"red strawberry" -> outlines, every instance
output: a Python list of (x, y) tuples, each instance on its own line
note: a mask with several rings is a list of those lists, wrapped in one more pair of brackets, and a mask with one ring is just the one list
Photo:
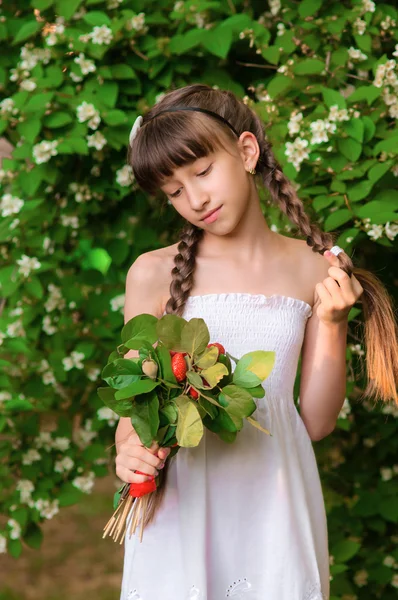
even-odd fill
[(194, 399), (198, 399), (199, 395), (199, 393), (194, 388), (190, 387), (189, 390), (189, 395)]
[[(169, 351), (169, 352), (171, 356), (172, 357), (177, 354), (179, 353), (175, 351)], [(183, 352), (182, 355), (185, 356), (188, 354), (185, 352)]]
[(184, 381), (186, 377), (187, 367), (184, 357), (183, 353), (175, 353), (171, 360), (172, 371), (178, 382)]
[(212, 343), (207, 345), (208, 348), (214, 346), (218, 348), (219, 354), (225, 354), (225, 350), (222, 344), (218, 343)]

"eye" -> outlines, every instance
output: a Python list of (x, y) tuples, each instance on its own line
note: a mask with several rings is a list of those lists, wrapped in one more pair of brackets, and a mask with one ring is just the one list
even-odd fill
[[(212, 166), (212, 163), (206, 170), (198, 174), (197, 176), (204, 176), (208, 174), (211, 170)], [(178, 190), (176, 190), (178, 191), (168, 195), (170, 198), (174, 198), (178, 197), (179, 194), (176, 193), (180, 191)]]

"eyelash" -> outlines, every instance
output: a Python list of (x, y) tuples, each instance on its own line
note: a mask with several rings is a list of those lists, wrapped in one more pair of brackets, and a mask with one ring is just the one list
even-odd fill
[[(198, 174), (198, 176), (203, 176), (207, 175), (210, 171), (212, 167), (212, 163), (206, 170), (201, 173)], [(171, 199), (179, 197), (177, 195), (177, 192), (180, 190), (176, 190), (178, 191), (174, 193), (169, 195)]]

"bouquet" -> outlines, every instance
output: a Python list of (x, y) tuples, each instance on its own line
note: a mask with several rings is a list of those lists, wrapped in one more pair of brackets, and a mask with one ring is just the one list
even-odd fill
[[(232, 443), (243, 426), (244, 420), (265, 433), (272, 435), (250, 416), (257, 408), (254, 398), (264, 398), (265, 392), (261, 384), (269, 376), (274, 364), (275, 352), (258, 350), (248, 353), (237, 359), (230, 355), (219, 342), (211, 343), (208, 327), (202, 318), (193, 318), (188, 321), (174, 314), (168, 314), (159, 319), (149, 314), (141, 314), (126, 322), (121, 333), (122, 342), (110, 355), (101, 375), (107, 386), (98, 388), (97, 393), (104, 403), (120, 416), (130, 418), (133, 427), (143, 445), (149, 448), (155, 440), (160, 447), (171, 447), (170, 460), (181, 447), (190, 448), (198, 446), (202, 438), (205, 427), (216, 434), (225, 442)], [(155, 476), (140, 484), (126, 483), (114, 495), (114, 513), (104, 529), (103, 537), (111, 536), (116, 543), (122, 533), (120, 545), (125, 538), (127, 518), (132, 507), (130, 535), (135, 532), (141, 514), (140, 542), (143, 536), (143, 524), (150, 494), (157, 490)], [(124, 355), (131, 349), (138, 351), (138, 357), (125, 359)], [(231, 360), (236, 364), (233, 371)], [(156, 479), (162, 476), (161, 471)]]

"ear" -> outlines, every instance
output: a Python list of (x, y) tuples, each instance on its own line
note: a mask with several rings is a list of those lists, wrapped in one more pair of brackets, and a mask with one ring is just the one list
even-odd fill
[(257, 164), (260, 154), (260, 150), (256, 136), (252, 132), (246, 131), (240, 135), (238, 143), (240, 151), (241, 156), (245, 167), (253, 167)]

